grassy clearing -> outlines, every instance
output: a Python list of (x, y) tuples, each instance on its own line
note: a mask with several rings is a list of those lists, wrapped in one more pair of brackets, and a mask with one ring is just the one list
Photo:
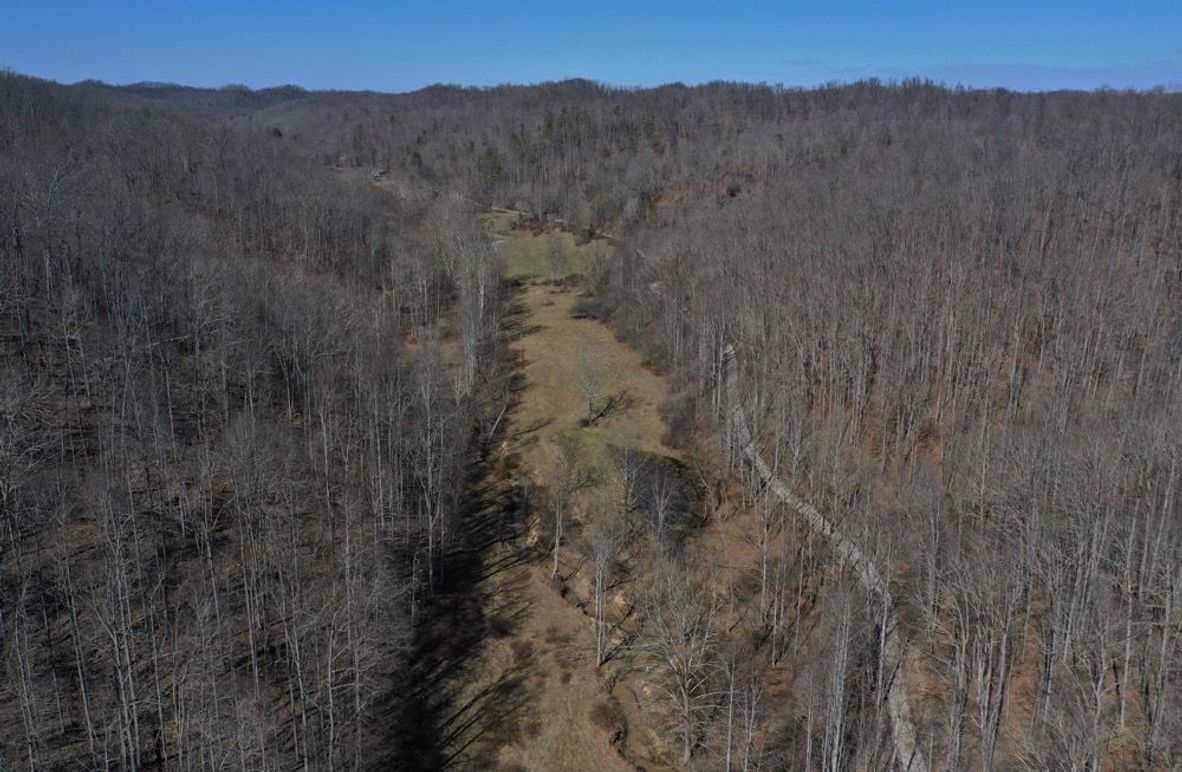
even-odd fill
[[(547, 281), (553, 276), (559, 278), (585, 274), (594, 265), (608, 257), (610, 246), (600, 239), (578, 245), (573, 234), (561, 231), (553, 231), (537, 234), (528, 229), (514, 227), (518, 220), (518, 214), (497, 212), (484, 216), (485, 223), (499, 241), (499, 254), (504, 263), (506, 277), (528, 283)], [(557, 260), (557, 270), (552, 270), (552, 263)]]
[[(658, 410), (668, 394), (663, 380), (648, 369), (641, 358), (599, 321), (571, 317), (571, 311), (578, 298), (573, 292), (538, 283), (549, 274), (549, 249), (558, 248), (568, 276), (583, 272), (595, 261), (604, 259), (609, 246), (601, 240), (577, 246), (569, 233), (534, 234), (526, 229), (512, 229), (513, 215), (489, 215), (488, 223), (499, 239), (499, 253), (509, 276), (525, 283), (521, 298), (528, 312), (529, 332), (517, 343), (525, 358), (526, 390), (513, 418), (516, 430), (525, 434), (523, 452), (527, 466), (541, 475), (549, 468), (556, 438), (564, 433), (578, 433), (592, 465), (603, 465), (608, 447), (625, 447), (662, 457), (676, 457), (676, 452), (663, 443), (664, 426)], [(582, 425), (588, 416), (588, 384), (595, 393), (591, 413), (597, 413), (612, 399), (620, 405), (588, 426)]]
[[(609, 447), (625, 447), (668, 459), (678, 455), (663, 443), (665, 429), (658, 409), (668, 395), (663, 380), (650, 371), (636, 352), (622, 344), (602, 322), (570, 316), (578, 294), (567, 287), (550, 285), (550, 250), (559, 249), (565, 279), (605, 258), (610, 247), (603, 241), (577, 245), (570, 233), (538, 234), (513, 227), (516, 217), (509, 212), (486, 216), (486, 223), (497, 238), (507, 275), (523, 285), (518, 300), (524, 308), (522, 333), (515, 345), (524, 357), (525, 388), (512, 416), (510, 451), (535, 481), (543, 485), (557, 455), (557, 439), (568, 432), (580, 437), (586, 464), (607, 471)], [(523, 675), (531, 686), (533, 712), (515, 742), (500, 748), (500, 763), (531, 769), (630, 769), (612, 746), (612, 735), (627, 727), (626, 747), (634, 757), (643, 758), (651, 752), (635, 701), (609, 696), (602, 674), (594, 665), (591, 619), (557, 592), (549, 577), (548, 563), (530, 562), (492, 579), (492, 597), (507, 597), (518, 582), (529, 599), (527, 612), (511, 635), (490, 647), (485, 670), (507, 672), (512, 658), (528, 647), (532, 653)], [(588, 383), (594, 383), (596, 413), (614, 397), (620, 407), (588, 425)], [(584, 492), (589, 501), (595, 491)]]
[[(524, 299), (531, 311), (531, 321), (537, 328), (518, 343), (525, 356), (526, 391), (516, 414), (516, 427), (533, 430), (529, 445), (523, 450), (527, 464), (536, 470), (548, 469), (555, 438), (564, 433), (577, 433), (592, 464), (604, 464), (608, 446), (626, 447), (660, 456), (673, 456), (675, 452), (662, 443), (664, 426), (658, 410), (666, 395), (664, 381), (649, 371), (636, 353), (618, 341), (608, 328), (595, 320), (571, 318), (570, 311), (576, 300), (573, 294), (533, 285), (525, 290)], [(586, 383), (593, 382), (595, 394), (590, 414), (596, 414), (611, 400), (619, 401), (620, 407), (589, 426), (583, 425), (589, 415)]]

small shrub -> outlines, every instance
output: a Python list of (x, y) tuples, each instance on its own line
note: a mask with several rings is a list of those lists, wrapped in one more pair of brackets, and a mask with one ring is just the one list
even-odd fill
[(604, 303), (592, 297), (584, 297), (576, 301), (572, 306), (570, 314), (573, 318), (582, 319), (607, 320), (609, 311)]
[(624, 719), (619, 705), (615, 701), (605, 702), (597, 702), (590, 711), (590, 719), (594, 725), (613, 734), (621, 732), (624, 725)]

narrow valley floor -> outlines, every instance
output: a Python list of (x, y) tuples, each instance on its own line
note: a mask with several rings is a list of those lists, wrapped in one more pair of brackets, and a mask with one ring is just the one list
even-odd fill
[[(566, 585), (552, 580), (548, 538), (530, 504), (530, 493), (545, 486), (557, 438), (564, 433), (577, 432), (591, 462), (602, 461), (610, 448), (624, 447), (667, 458), (676, 454), (662, 443), (664, 428), (658, 409), (665, 396), (665, 384), (601, 322), (571, 315), (578, 296), (571, 290), (541, 282), (539, 274), (547, 251), (562, 250), (566, 270), (573, 273), (600, 253), (602, 241), (576, 246), (569, 234), (536, 234), (512, 227), (512, 215), (488, 218), (515, 293), (505, 329), (520, 360), (521, 384), (503, 441), (474, 470), (465, 522), (469, 550), (451, 559), (429, 617), (424, 620), (415, 655), (416, 683), (433, 685), (418, 700), (415, 715), (401, 717), (403, 767), (415, 768), (626, 771), (641, 768), (657, 772), (666, 768), (645, 758), (659, 753), (655, 735), (640, 720), (639, 686), (633, 678), (616, 678), (616, 666), (597, 668), (592, 617), (585, 602), (589, 568), (581, 563), (577, 547), (564, 550), (561, 573)], [(586, 427), (586, 382), (590, 377), (605, 397), (621, 396), (619, 410)]]

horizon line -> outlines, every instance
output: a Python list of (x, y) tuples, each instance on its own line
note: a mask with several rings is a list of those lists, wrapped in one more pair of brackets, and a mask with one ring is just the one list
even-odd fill
[(806, 92), (862, 85), (890, 88), (917, 86), (931, 87), (949, 91), (1004, 92), (1029, 95), (1061, 93), (1095, 94), (1102, 93), (1145, 94), (1182, 93), (1182, 82), (1164, 82), (1142, 87), (1102, 84), (1087, 88), (1065, 87), (1057, 88), (1026, 88), (1010, 85), (976, 85), (919, 74), (891, 76), (869, 75), (862, 77), (833, 78), (809, 84), (789, 84), (769, 81), (720, 78), (696, 81), (675, 80), (649, 85), (616, 83), (589, 77), (574, 75), (534, 81), (508, 81), (492, 84), (465, 84), (460, 82), (440, 80), (405, 90), (390, 90), (345, 87), (313, 88), (292, 82), (255, 86), (240, 82), (230, 82), (213, 85), (200, 85), (175, 81), (145, 79), (125, 82), (111, 82), (98, 78), (86, 78), (68, 82), (20, 71), (12, 67), (0, 66), (0, 74), (28, 78), (66, 87), (91, 86), (120, 89), (141, 88), (202, 90), (207, 91), (242, 91), (252, 93), (290, 89), (310, 94), (365, 94), (391, 96), (411, 95), (432, 89), (451, 89), (476, 92), (487, 92), (502, 89), (524, 89), (575, 83), (585, 83), (608, 91), (625, 92), (653, 91), (671, 88), (691, 89), (719, 85), (743, 86), (781, 92)]

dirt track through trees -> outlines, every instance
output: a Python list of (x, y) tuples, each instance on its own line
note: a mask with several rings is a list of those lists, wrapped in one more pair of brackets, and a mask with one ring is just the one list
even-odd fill
[(750, 429), (739, 398), (734, 348), (728, 344), (724, 352), (724, 372), (730, 427), (735, 443), (754, 468), (761, 482), (786, 504), (801, 514), (813, 529), (825, 537), (842, 563), (854, 572), (867, 592), (875, 597), (887, 609), (882, 654), (885, 664), (883, 669), (889, 682), (886, 698), (896, 759), (899, 768), (908, 772), (927, 772), (928, 764), (916, 740), (915, 728), (911, 720), (907, 688), (903, 674), (903, 653), (888, 583), (870, 556), (832, 522), (778, 479), (762, 457)]

